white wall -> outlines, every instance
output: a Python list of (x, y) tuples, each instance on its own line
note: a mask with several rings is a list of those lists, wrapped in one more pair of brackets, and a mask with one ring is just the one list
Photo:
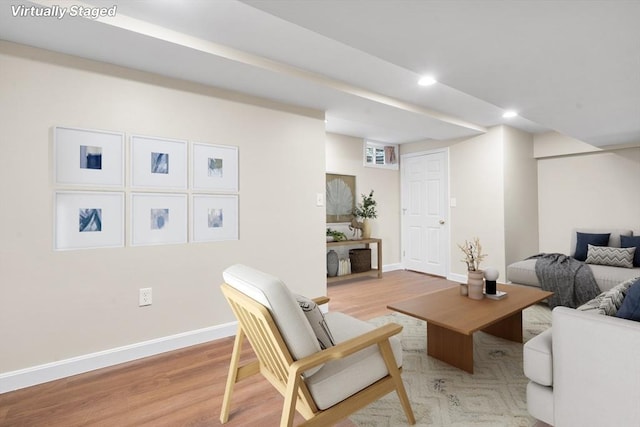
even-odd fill
[(450, 207), (450, 232), (451, 238), (450, 261), (450, 278), (460, 280), (466, 275), (466, 265), (459, 261), (463, 256), (457, 245), (478, 236), (487, 256), (481, 267), (485, 268), (491, 266), (498, 269), (503, 280), (507, 264), (537, 252), (538, 236), (536, 163), (533, 154), (533, 139), (531, 135), (507, 126), (498, 126), (479, 136), (446, 141), (429, 141), (401, 145), (401, 155), (445, 147), (449, 147), (450, 198), (456, 199), (456, 207)]
[[(389, 269), (397, 268), (401, 261), (400, 256), (400, 175), (398, 170), (363, 167), (363, 139), (328, 133), (326, 137), (326, 173), (333, 173), (356, 176), (356, 183), (357, 201), (361, 201), (360, 193), (368, 194), (370, 190), (374, 189), (374, 197), (377, 202), (378, 217), (372, 221), (372, 236), (383, 240), (383, 266)], [(334, 224), (326, 224), (330, 228), (345, 232), (349, 238), (353, 234), (344, 226), (338, 226)], [(373, 262), (375, 265), (375, 249), (373, 244)], [(342, 251), (346, 250), (343, 246)], [(341, 248), (332, 248), (337, 250)]]
[(507, 265), (538, 253), (538, 240), (539, 236), (538, 223), (538, 188), (537, 163), (534, 157), (534, 142), (531, 134), (504, 125), (504, 162), (505, 238), (505, 264)]
[(478, 236), (483, 246), (483, 252), (487, 254), (485, 261), (481, 264), (481, 268), (492, 266), (498, 269), (501, 277), (505, 277), (505, 236), (504, 167), (503, 163), (504, 153), (503, 127), (493, 127), (485, 134), (451, 145), (450, 150), (450, 196), (456, 199), (457, 206), (451, 208), (450, 224), (451, 232), (451, 273), (466, 275), (466, 265), (462, 262), (458, 262), (463, 256), (457, 245)]
[(635, 230), (635, 234), (640, 233), (640, 148), (628, 148), (617, 150), (538, 159), (540, 251), (570, 253), (570, 241), (571, 231), (574, 227), (597, 228), (625, 228)]
[[(556, 252), (569, 253), (571, 232), (574, 227), (597, 228), (628, 228), (640, 235), (640, 147), (603, 150), (554, 132), (537, 135), (531, 135), (506, 126), (493, 128), (486, 134), (472, 138), (447, 141), (430, 141), (401, 145), (401, 154), (428, 150), (446, 146), (450, 146), (451, 197), (457, 198), (457, 207), (451, 209), (451, 271), (455, 274), (463, 274), (464, 264), (454, 262), (461, 257), (455, 244), (478, 234), (489, 256), (484, 266), (492, 265), (500, 269), (502, 278), (504, 272), (498, 267), (540, 252)], [(503, 247), (499, 240), (503, 235)]]
[[(8, 43), (0, 41), (0, 113), (1, 119), (0, 191), (3, 206), (0, 215), (0, 373), (11, 371), (229, 322), (234, 320), (219, 289), (223, 268), (240, 261), (282, 277), (295, 292), (312, 296), (325, 294), (325, 209), (316, 205), (316, 194), (325, 192), (325, 137), (323, 115), (211, 88)], [(115, 131), (238, 146), (240, 155), (240, 241), (54, 252), (52, 243), (53, 231), (52, 128), (57, 125)], [(153, 306), (138, 308), (138, 290), (142, 287), (153, 287)], [(362, 185), (375, 185), (365, 180)]]
[(415, 153), (440, 148), (449, 147), (449, 194), (451, 199), (456, 199), (456, 207), (450, 207), (449, 223), (450, 227), (450, 279), (463, 280), (466, 276), (466, 265), (460, 260), (464, 257), (458, 245), (476, 237), (480, 238), (484, 253), (488, 254), (486, 260), (481, 264), (481, 268), (492, 266), (498, 269), (504, 278), (504, 243), (505, 239), (504, 228), (504, 188), (503, 179), (504, 169), (503, 162), (504, 132), (502, 127), (494, 127), (484, 134), (474, 137), (445, 141), (427, 141), (402, 145), (400, 150), (401, 154)]
[(534, 157), (539, 158), (567, 155), (574, 155), (576, 154), (603, 151), (599, 148), (579, 140), (567, 136), (554, 131), (541, 134), (536, 134), (534, 137)]

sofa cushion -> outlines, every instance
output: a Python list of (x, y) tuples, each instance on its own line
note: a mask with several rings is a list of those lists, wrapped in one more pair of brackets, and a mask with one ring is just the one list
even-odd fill
[[(554, 393), (552, 387), (544, 386), (538, 384), (532, 381), (527, 384), (526, 393), (527, 409), (530, 415), (552, 427), (555, 423), (554, 418)], [(540, 425), (540, 423), (536, 423), (535, 426)]]
[(295, 295), (297, 301), (312, 328), (315, 335), (321, 348), (325, 349), (335, 345), (333, 337), (329, 327), (321, 310), (314, 301), (301, 295)]
[(636, 247), (623, 248), (596, 246), (588, 244), (587, 256), (585, 262), (589, 264), (605, 265), (610, 266), (628, 268), (633, 268), (633, 261)]
[(588, 228), (576, 228), (572, 230), (570, 241), (570, 251), (569, 255), (575, 258), (575, 252), (577, 241), (577, 233), (579, 232), (583, 233), (598, 234), (610, 234), (609, 240), (608, 244), (603, 245), (605, 246), (614, 247), (621, 247), (620, 240), (621, 236), (633, 236), (633, 231), (629, 229), (610, 229)]
[(604, 315), (615, 316), (621, 306), (630, 286), (636, 282), (637, 278), (632, 278), (621, 283), (608, 290), (603, 292), (588, 302), (577, 308), (577, 310)]
[(574, 254), (574, 258), (581, 261), (585, 261), (587, 257), (588, 249), (588, 245), (601, 246), (607, 246), (609, 241), (610, 233), (587, 233), (577, 232), (577, 238), (575, 250)]
[(616, 314), (617, 317), (636, 321), (640, 321), (640, 277), (631, 285), (623, 301), (622, 305)]
[(598, 284), (599, 288), (603, 291), (611, 289), (624, 281), (640, 277), (640, 268), (635, 268), (631, 269), (616, 267), (604, 266), (592, 264), (590, 267)]
[[(373, 345), (346, 357), (328, 362), (316, 373), (305, 380), (314, 401), (320, 409), (325, 409), (334, 405), (386, 376), (388, 371), (377, 345)], [(343, 342), (375, 329), (374, 325), (351, 317), (339, 312), (329, 312), (325, 316), (327, 322), (333, 333), (336, 344)], [(402, 366), (402, 350), (401, 341), (396, 335), (389, 339), (398, 368)]]
[(537, 259), (526, 259), (521, 261), (515, 262), (509, 265), (506, 272), (507, 280), (513, 283), (541, 287), (535, 271), (535, 266)]
[(634, 247), (636, 248), (633, 263), (634, 267), (640, 267), (640, 236), (621, 236), (621, 248), (629, 248)]

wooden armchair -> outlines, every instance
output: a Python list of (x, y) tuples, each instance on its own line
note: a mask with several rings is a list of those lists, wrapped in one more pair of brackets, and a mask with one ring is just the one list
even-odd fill
[[(392, 391), (396, 391), (409, 423), (416, 423), (401, 377), (402, 352), (399, 339), (393, 336), (401, 332), (402, 325), (390, 324), (377, 328), (341, 313), (326, 313), (325, 318), (337, 345), (322, 350), (308, 320), (293, 296), (281, 280), (244, 265), (235, 265), (225, 270), (222, 290), (238, 321), (239, 326), (234, 345), (220, 418), (222, 423), (227, 422), (235, 383), (259, 372), (285, 397), (280, 426), (292, 426), (295, 409), (305, 418), (304, 426), (326, 426), (331, 425)], [(239, 366), (240, 354), (246, 337), (257, 355), (257, 361)], [(322, 303), (329, 301), (325, 298), (316, 301)]]

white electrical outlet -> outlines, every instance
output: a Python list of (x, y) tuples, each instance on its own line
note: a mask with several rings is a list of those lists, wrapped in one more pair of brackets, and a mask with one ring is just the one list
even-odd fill
[(148, 306), (152, 304), (152, 288), (141, 288), (139, 291), (139, 305), (140, 307), (144, 306)]

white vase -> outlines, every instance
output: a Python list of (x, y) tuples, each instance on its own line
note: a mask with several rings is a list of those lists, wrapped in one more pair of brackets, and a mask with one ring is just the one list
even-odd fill
[(482, 270), (478, 270), (476, 271), (468, 271), (468, 282), (467, 280), (468, 288), (468, 297), (472, 299), (479, 300), (484, 298), (483, 290), (484, 284), (484, 274)]

